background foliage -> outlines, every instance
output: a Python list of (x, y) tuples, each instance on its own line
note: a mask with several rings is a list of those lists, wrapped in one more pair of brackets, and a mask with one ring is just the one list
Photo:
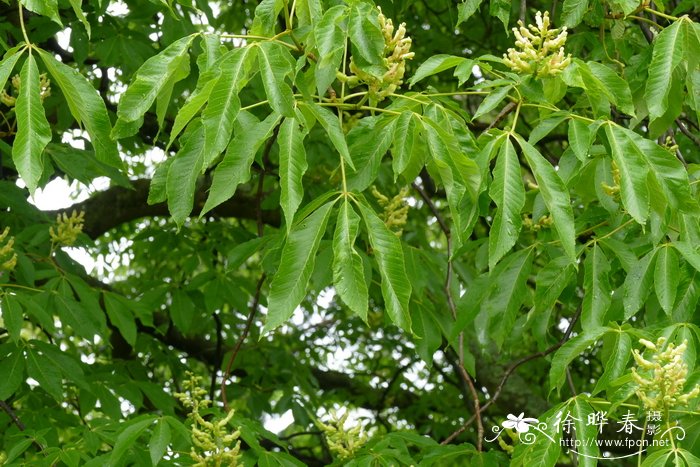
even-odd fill
[[(697, 359), (700, 268), (697, 180), (700, 161), (700, 43), (699, 8), (694, 1), (452, 1), (379, 2), (382, 14), (369, 2), (311, 0), (213, 1), (3, 0), (2, 9), (0, 216), (0, 307), (0, 455), (7, 465), (183, 465), (216, 461), (249, 465), (534, 465), (593, 465), (598, 448), (582, 448), (580, 456), (541, 437), (532, 445), (513, 437), (490, 443), (483, 439), (511, 413), (550, 422), (565, 411), (582, 420), (601, 410), (610, 418), (604, 432), (580, 422), (577, 438), (621, 438), (616, 425), (628, 412), (641, 421), (652, 406), (640, 378), (677, 383), (660, 406), (664, 427), (684, 426), (686, 438), (631, 458), (647, 465), (698, 465)], [(39, 211), (28, 196), (57, 177), (72, 181), (81, 201), (59, 212)], [(537, 23), (537, 11), (548, 11), (553, 27), (568, 26), (568, 37), (549, 35), (550, 45), (532, 48), (511, 27)], [(681, 349), (672, 367), (643, 367), (640, 338), (665, 350)], [(80, 247), (98, 262), (89, 272), (68, 255), (70, 245)], [(274, 435), (262, 423), (286, 413), (294, 422)], [(615, 446), (607, 454), (623, 456), (637, 451)]]

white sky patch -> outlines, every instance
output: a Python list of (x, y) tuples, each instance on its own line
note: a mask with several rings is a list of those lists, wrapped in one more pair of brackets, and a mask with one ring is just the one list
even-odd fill
[(265, 429), (273, 433), (278, 434), (280, 433), (288, 427), (294, 422), (294, 417), (291, 409), (285, 412), (281, 415), (275, 414), (267, 414), (263, 415), (263, 425)]

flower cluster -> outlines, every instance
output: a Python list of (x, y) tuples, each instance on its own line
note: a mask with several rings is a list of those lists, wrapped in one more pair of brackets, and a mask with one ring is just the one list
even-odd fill
[(14, 237), (8, 237), (10, 229), (7, 226), (0, 235), (0, 271), (12, 271), (16, 265), (17, 260), (17, 256), (13, 249), (14, 243)]
[(208, 421), (202, 417), (200, 411), (207, 409), (212, 401), (205, 399), (207, 391), (201, 387), (201, 377), (188, 373), (188, 378), (184, 384), (187, 393), (176, 393), (175, 395), (190, 412), (188, 418), (193, 419), (192, 432), (192, 441), (194, 446), (190, 453), (191, 458), (197, 463), (193, 464), (198, 467), (217, 466), (237, 466), (241, 456), (240, 451), (240, 429), (228, 434), (227, 426), (234, 414), (234, 410), (230, 410), (226, 416), (220, 420)]
[(339, 459), (346, 459), (351, 457), (367, 440), (367, 435), (360, 425), (354, 427), (348, 430), (345, 429), (345, 423), (349, 415), (348, 409), (342, 416), (338, 417), (337, 413), (333, 409), (330, 413), (331, 419), (329, 423), (325, 424), (319, 421), (316, 422), (318, 427), (325, 435), (330, 451)]
[(73, 245), (76, 241), (79, 234), (82, 232), (84, 224), (84, 212), (76, 213), (74, 210), (70, 217), (64, 213), (57, 216), (56, 229), (52, 226), (49, 231), (53, 245), (69, 246)]
[(412, 43), (411, 37), (406, 37), (405, 23), (401, 23), (395, 31), (392, 20), (385, 17), (379, 7), (378, 21), (383, 34), (385, 43), (384, 54), (384, 74), (380, 77), (375, 76), (363, 70), (357, 66), (352, 58), (349, 66), (350, 70), (354, 75), (347, 79), (348, 84), (352, 87), (362, 83), (368, 86), (370, 100), (379, 102), (394, 92), (401, 86), (405, 72), (405, 61), (413, 58), (415, 54), (410, 51)]
[(372, 191), (373, 196), (377, 199), (378, 203), (384, 208), (383, 219), (386, 225), (389, 229), (394, 231), (397, 236), (401, 236), (405, 225), (407, 221), (407, 215), (409, 207), (404, 201), (408, 193), (408, 187), (402, 188), (398, 194), (391, 199), (380, 192), (374, 185)]
[(550, 29), (549, 13), (536, 12), (536, 25), (529, 25), (525, 27), (522, 21), (518, 21), (519, 27), (512, 29), (516, 38), (515, 46), (519, 49), (511, 48), (503, 55), (505, 64), (514, 71), (521, 73), (531, 73), (540, 78), (559, 74), (571, 63), (571, 54), (565, 55), (564, 46), (567, 36), (567, 28), (557, 29)]
[[(51, 95), (50, 79), (48, 79), (46, 74), (44, 73), (40, 75), (40, 96), (42, 101)], [(16, 103), (16, 97), (7, 93), (5, 89), (1, 89), (0, 92), (0, 102), (9, 107), (13, 107)], [(15, 95), (18, 94), (21, 86), (21, 80), (19, 75), (14, 75), (11, 80), (11, 84)]]
[(537, 232), (544, 228), (551, 228), (554, 222), (550, 215), (545, 215), (541, 216), (539, 220), (535, 223), (533, 218), (529, 216), (525, 215), (523, 218), (523, 227), (532, 231)]
[(634, 349), (633, 356), (637, 364), (637, 368), (632, 368), (632, 377), (638, 385), (636, 392), (645, 407), (651, 410), (665, 410), (678, 405), (687, 405), (689, 401), (700, 394), (700, 386), (696, 385), (689, 393), (683, 393), (689, 369), (683, 359), (687, 346), (687, 339), (677, 346), (672, 343), (668, 344), (665, 349), (661, 350), (666, 342), (666, 338), (660, 337), (655, 344), (644, 339), (640, 339), (640, 343), (655, 354), (648, 359), (644, 358), (638, 350)]

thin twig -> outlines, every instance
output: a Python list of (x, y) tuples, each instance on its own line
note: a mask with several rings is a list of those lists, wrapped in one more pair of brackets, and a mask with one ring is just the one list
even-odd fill
[[(481, 412), (483, 412), (494, 403), (499, 397), (508, 379), (517, 368), (526, 363), (532, 360), (546, 356), (556, 351), (569, 339), (574, 327), (580, 316), (582, 310), (580, 306), (574, 315), (571, 319), (570, 323), (561, 339), (556, 343), (544, 351), (535, 353), (521, 358), (510, 365), (506, 370), (493, 395), (481, 408)], [(459, 428), (444, 440), (440, 443), (444, 445), (448, 444), (467, 429), (474, 421), (477, 417), (476, 414), (469, 419)]]
[(499, 122), (516, 108), (517, 104), (516, 102), (509, 102), (499, 113), (491, 122), (484, 131), (484, 133), (495, 127)]
[(25, 431), (26, 427), (16, 414), (10, 405), (5, 402), (4, 400), (0, 400), (0, 407), (5, 411), (12, 421), (18, 428), (21, 431)]
[(700, 147), (700, 140), (697, 136), (690, 132), (688, 128), (680, 118), (676, 118), (675, 121), (679, 128), (681, 132), (693, 142), (696, 146)]

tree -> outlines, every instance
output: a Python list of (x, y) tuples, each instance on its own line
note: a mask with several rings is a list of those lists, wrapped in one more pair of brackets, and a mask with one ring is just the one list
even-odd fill
[[(0, 245), (0, 458), (8, 465), (527, 465), (593, 465), (606, 454), (620, 465), (699, 465), (698, 372), (696, 365), (700, 287), (700, 213), (697, 184), (700, 164), (700, 7), (689, 1), (566, 0), (561, 2), (482, 0), (393, 2), (282, 0), (216, 2), (211, 1), (4, 1), (1, 44)], [(58, 177), (74, 182), (83, 200), (56, 212), (41, 211), (29, 202), (31, 195)], [(71, 247), (83, 248), (97, 263), (91, 272), (71, 257)], [(294, 421), (274, 434), (263, 426), (283, 414)]]

